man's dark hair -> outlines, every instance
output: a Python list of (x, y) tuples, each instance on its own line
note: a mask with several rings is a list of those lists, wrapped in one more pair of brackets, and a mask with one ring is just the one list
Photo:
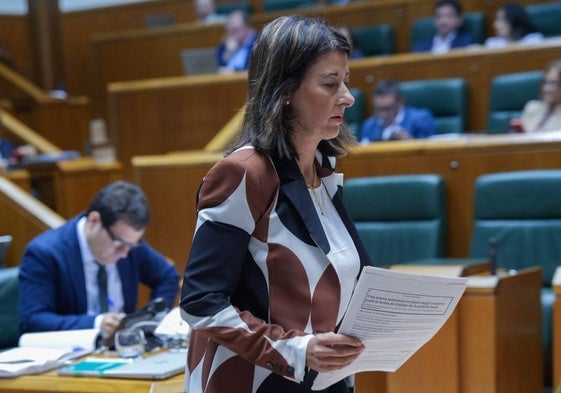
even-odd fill
[(454, 0), (440, 0), (435, 4), (434, 8), (435, 12), (438, 8), (445, 6), (451, 6), (455, 11), (458, 16), (461, 16), (463, 12), (461, 4), (458, 1)]
[(390, 95), (390, 94), (395, 96), (397, 100), (403, 100), (403, 94), (399, 82), (391, 79), (380, 79), (374, 89), (374, 96), (386, 95)]
[(106, 186), (99, 191), (93, 199), (87, 211), (88, 214), (93, 211), (97, 211), (100, 215), (103, 227), (110, 227), (118, 221), (122, 220), (128, 225), (137, 230), (145, 229), (149, 222), (150, 214), (146, 196), (142, 190), (137, 186), (128, 182), (122, 181), (116, 181)]

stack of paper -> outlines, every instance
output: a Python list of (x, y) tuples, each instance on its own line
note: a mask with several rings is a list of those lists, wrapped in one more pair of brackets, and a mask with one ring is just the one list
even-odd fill
[(0, 377), (15, 377), (20, 375), (44, 372), (58, 367), (64, 364), (69, 360), (91, 353), (95, 349), (97, 339), (99, 335), (99, 330), (95, 329), (78, 330), (49, 332), (29, 333), (22, 335), (19, 341), (19, 347), (0, 352)]

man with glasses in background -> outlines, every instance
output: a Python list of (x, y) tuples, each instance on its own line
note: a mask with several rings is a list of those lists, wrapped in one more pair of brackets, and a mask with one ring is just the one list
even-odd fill
[(366, 144), (374, 141), (395, 140), (399, 140), (415, 138), (426, 138), (435, 134), (436, 127), (433, 115), (428, 109), (423, 109), (407, 106), (398, 82), (390, 79), (381, 79), (374, 88), (373, 100), (375, 115), (365, 120), (362, 125), (359, 139), (362, 144)]
[(128, 182), (118, 181), (108, 185), (97, 193), (86, 212), (68, 221), (61, 227), (47, 231), (34, 238), (27, 246), (20, 265), (20, 295), (19, 304), (21, 333), (32, 332), (99, 328), (104, 335), (110, 336), (126, 314), (136, 310), (140, 282), (152, 289), (151, 298), (163, 297), (170, 309), (174, 304), (178, 291), (179, 278), (176, 268), (142, 239), (150, 217), (146, 196), (140, 188)]

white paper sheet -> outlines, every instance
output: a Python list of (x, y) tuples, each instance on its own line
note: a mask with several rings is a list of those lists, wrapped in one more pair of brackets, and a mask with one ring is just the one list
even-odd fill
[(368, 266), (363, 269), (339, 332), (360, 338), (366, 347), (362, 354), (350, 365), (340, 370), (327, 373), (319, 373), (311, 389), (318, 390), (324, 389), (349, 375), (365, 371), (395, 371), (409, 359), (412, 355), (432, 338), (444, 324), (454, 310), (466, 287), (467, 279), (454, 277), (438, 277), (399, 272)]
[(75, 330), (29, 333), (24, 334), (20, 337), (19, 346), (0, 353), (0, 377), (14, 377), (20, 375), (44, 372), (60, 366), (68, 361), (92, 352), (95, 348), (96, 339), (99, 334), (99, 329), (85, 329), (81, 330)]

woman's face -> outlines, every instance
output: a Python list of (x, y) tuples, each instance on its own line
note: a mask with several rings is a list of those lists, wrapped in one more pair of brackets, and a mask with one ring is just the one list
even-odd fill
[(297, 90), (293, 92), (289, 98), (290, 104), (295, 117), (294, 129), (295, 133), (295, 144), (302, 143), (318, 143), (322, 140), (332, 139), (338, 136), (340, 127), (343, 123), (344, 110), (354, 104), (354, 98), (350, 93), (347, 86), (349, 79), (348, 56), (334, 51), (319, 57), (315, 63), (307, 70), (301, 83)]
[(499, 9), (496, 14), (496, 17), (493, 24), (495, 31), (496, 37), (501, 37), (507, 39), (511, 39), (512, 29), (510, 24), (506, 17), (505, 13), (503, 9)]
[(542, 82), (542, 100), (550, 106), (555, 106), (561, 104), (561, 82), (558, 71), (554, 69), (551, 69), (545, 73), (544, 78)]

